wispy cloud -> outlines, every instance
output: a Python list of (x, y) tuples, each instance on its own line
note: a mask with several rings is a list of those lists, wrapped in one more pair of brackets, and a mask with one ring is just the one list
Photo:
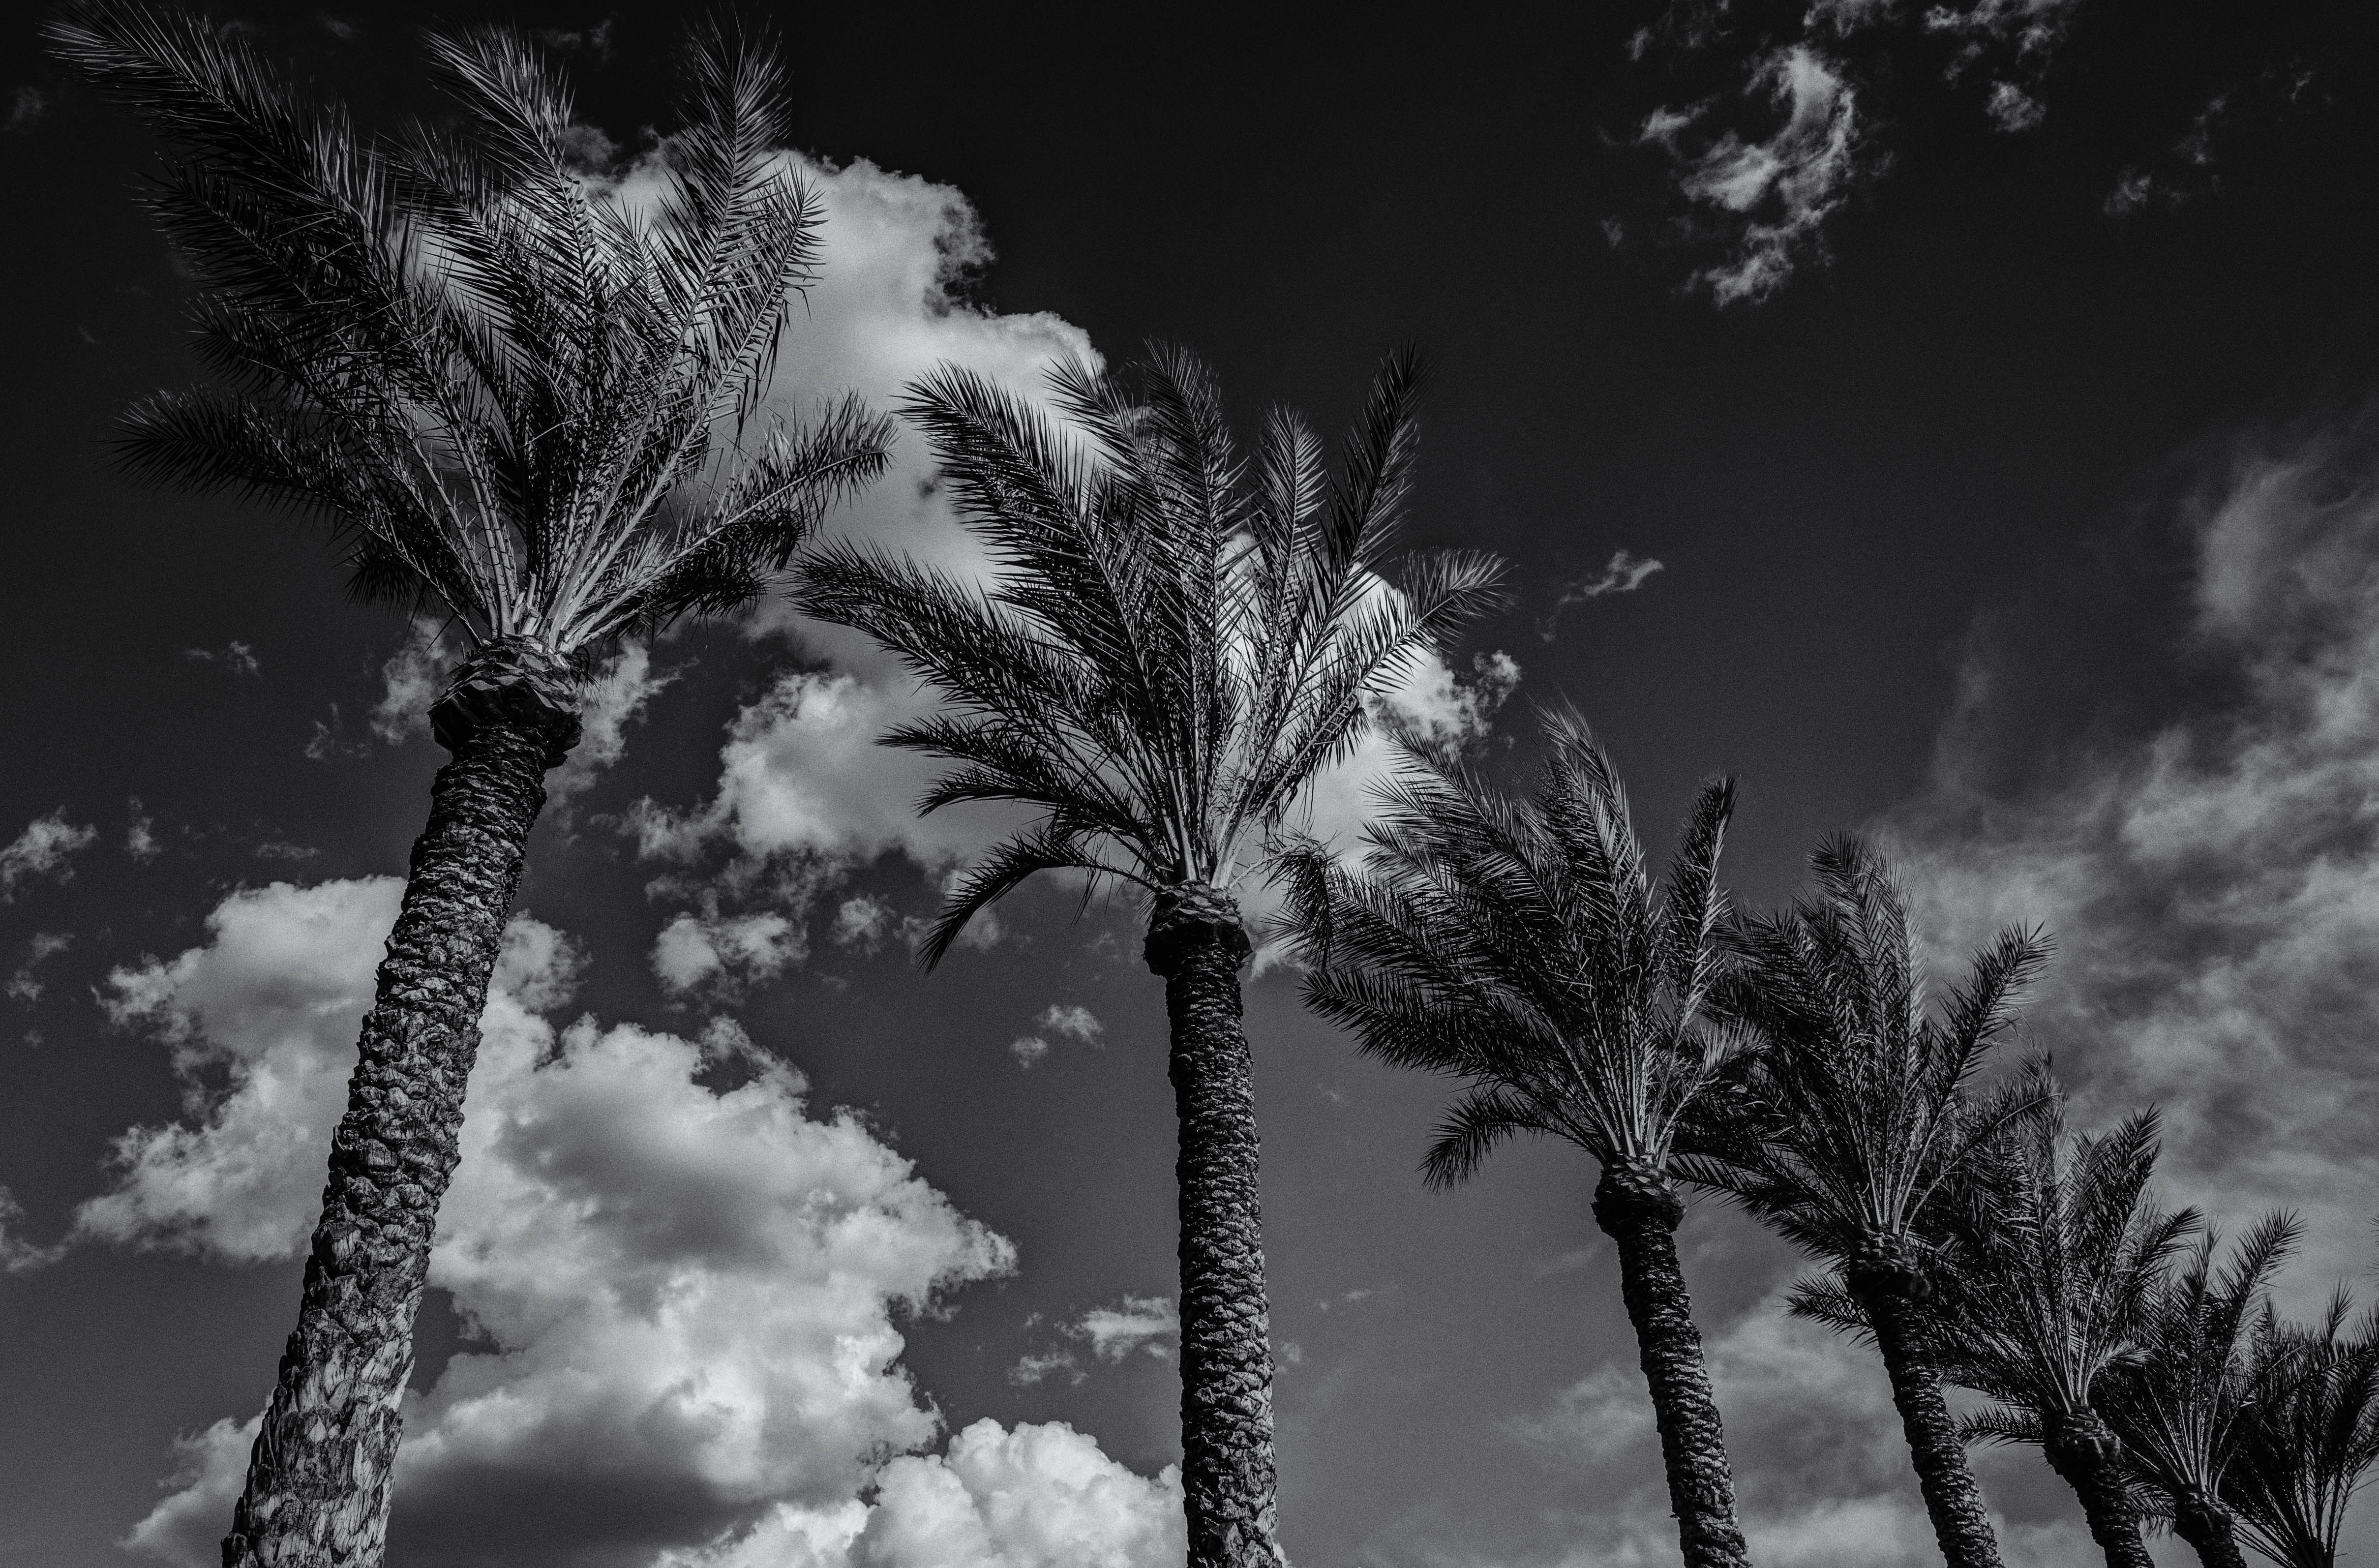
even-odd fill
[(1093, 1363), (1117, 1364), (1137, 1353), (1161, 1358), (1172, 1356), (1180, 1330), (1177, 1309), (1171, 1297), (1141, 1297), (1126, 1294), (1115, 1304), (1089, 1309), (1071, 1321), (1058, 1325), (1057, 1333), (1070, 1343), (1022, 1357), (1008, 1371), (1009, 1381), (1027, 1386), (1062, 1373), (1072, 1382), (1081, 1382), (1088, 1373), (1076, 1347), (1087, 1352)]
[(191, 661), (216, 665), (235, 677), (260, 677), (261, 672), (260, 662), (248, 643), (235, 640), (220, 650), (194, 647), (184, 650), (184, 657)]
[(69, 825), (62, 809), (30, 822), (15, 839), (0, 849), (0, 902), (12, 901), (20, 885), (32, 879), (68, 880), (73, 876), (73, 857), (91, 843), (97, 836), (94, 826)]
[(1557, 633), (1559, 614), (1564, 609), (1607, 596), (1636, 592), (1650, 576), (1666, 569), (1660, 560), (1639, 557), (1621, 547), (1600, 570), (1563, 585), (1552, 610), (1539, 621), (1538, 633), (1543, 641), (1552, 642)]
[(1053, 1039), (1070, 1040), (1086, 1044), (1097, 1044), (1105, 1028), (1087, 1007), (1077, 1005), (1052, 1004), (1033, 1022), (1034, 1032), (1016, 1039), (1009, 1048), (1020, 1066), (1029, 1068), (1049, 1052)]

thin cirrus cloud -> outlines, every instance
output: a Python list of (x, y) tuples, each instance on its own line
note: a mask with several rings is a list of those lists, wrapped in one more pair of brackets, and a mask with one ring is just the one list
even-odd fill
[[(493, 1549), (516, 1564), (920, 1568), (948, 1560), (1061, 1568), (1159, 1568), (1180, 1562), (1178, 1477), (1134, 1475), (1069, 1428), (976, 1424), (931, 1453), (938, 1423), (898, 1363), (903, 1342), (894, 1319), (1015, 1266), (1010, 1244), (961, 1214), (852, 1116), (813, 1114), (800, 1073), (758, 1053), (730, 1020), (715, 1019), (696, 1039), (546, 1016), (567, 1006), (583, 962), (566, 935), (525, 914), (513, 921), (487, 1011), (456, 1178), (444, 1204), (429, 1273), (468, 1331), (465, 1347), (407, 1400), (397, 1525), (414, 1562), (480, 1562)], [(296, 1256), (311, 1228), (324, 1156), (400, 883), (376, 878), (239, 891), (211, 911), (204, 946), (115, 971), (105, 993), (113, 1017), (164, 1043), (199, 1104), (188, 1123), (128, 1130), (117, 1142), (112, 1188), (82, 1206), (73, 1239), (247, 1262)], [(127, 1536), (131, 1550), (173, 1564), (211, 1563), (243, 1472), (255, 1422), (233, 1413), (182, 1441), (170, 1493)], [(948, 1542), (981, 1540), (984, 1556), (935, 1557)]]
[(1649, 577), (1665, 570), (1664, 562), (1657, 559), (1637, 556), (1625, 548), (1619, 548), (1600, 570), (1564, 584), (1550, 612), (1538, 622), (1540, 640), (1550, 643), (1556, 637), (1561, 610), (1609, 596), (1632, 593), (1641, 588)]
[(1081, 1353), (1086, 1352), (1093, 1363), (1117, 1364), (1137, 1353), (1159, 1358), (1170, 1357), (1178, 1341), (1180, 1327), (1177, 1303), (1170, 1297), (1124, 1295), (1114, 1304), (1089, 1308), (1074, 1320), (1057, 1326), (1063, 1342), (1046, 1350), (1024, 1355), (1008, 1371), (1008, 1381), (1028, 1387), (1062, 1373), (1069, 1382), (1081, 1383), (1087, 1374)]
[(2295, 1208), (2310, 1226), (2305, 1260), (2288, 1276), (2300, 1310), (2371, 1263), (2370, 1217), (2379, 1209), (2379, 1157), (2368, 1137), (2379, 1103), (2367, 1066), (2379, 1027), (2379, 425), (2369, 411), (2325, 427), (2241, 440), (2175, 509), (2174, 535), (2190, 561), (2190, 592), (2167, 636), (2162, 698), (2131, 712), (2107, 698), (2150, 681), (2094, 681), (2053, 728), (2065, 669), (2094, 668), (2071, 642), (2092, 619), (2086, 598), (1986, 617), (1969, 645), (1961, 705), (1942, 734), (1929, 787), (1886, 823), (1909, 867), (1938, 950), (1962, 953), (2006, 922), (2045, 923), (2059, 948), (2032, 1011), (2034, 1033), (2078, 1089), (2083, 1120), (2103, 1122), (2145, 1102), (2162, 1106), (2167, 1132), (2160, 1176), (2169, 1200), (2199, 1202), (2234, 1231), (2270, 1205)]

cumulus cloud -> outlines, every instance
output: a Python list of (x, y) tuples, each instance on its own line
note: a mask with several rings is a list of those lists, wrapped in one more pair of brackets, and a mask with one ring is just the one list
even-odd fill
[(782, 913), (764, 911), (731, 916), (719, 914), (715, 897), (705, 912), (682, 911), (658, 935), (651, 957), (652, 969), (666, 991), (677, 996), (710, 983), (732, 987), (736, 982), (767, 980), (807, 957), (803, 929)]
[(1015, 1040), (1008, 1048), (1022, 1067), (1029, 1067), (1048, 1053), (1052, 1036), (1088, 1044), (1097, 1043), (1105, 1027), (1084, 1006), (1052, 1004), (1034, 1020), (1034, 1032)]
[(371, 732), (392, 746), (429, 733), (429, 710), (463, 651), (442, 618), (424, 613), (414, 617), (406, 639), (381, 665), (382, 694), (369, 715)]
[(649, 649), (632, 639), (601, 666), (581, 694), (582, 736), (566, 763), (548, 776), (548, 795), (558, 801), (584, 790), (602, 770), (617, 763), (626, 752), (626, 728), (637, 719), (652, 698), (676, 680), (674, 673), (654, 673)]
[[(525, 915), (509, 927), (471, 1084), (462, 1160), (444, 1206), (429, 1272), (468, 1330), (465, 1346), (407, 1400), (398, 1525), (416, 1561), (577, 1564), (905, 1566), (954, 1539), (988, 1543), (975, 1562), (1171, 1568), (1180, 1562), (1177, 1478), (1133, 1476), (1069, 1428), (974, 1426), (926, 1456), (937, 1422), (900, 1367), (896, 1315), (1015, 1265), (1011, 1245), (962, 1215), (853, 1116), (813, 1115), (803, 1079), (721, 1019), (697, 1041), (586, 1019), (560, 1027), (544, 1015), (566, 1005), (581, 960), (562, 934)], [(188, 1124), (126, 1135), (113, 1189), (81, 1210), (81, 1236), (244, 1261), (296, 1255), (310, 1228), (327, 1142), (399, 888), (380, 879), (243, 891), (216, 908), (204, 947), (116, 971), (106, 993), (112, 1014), (167, 1043), (191, 1092)], [(172, 1562), (211, 1562), (255, 1426), (230, 1417), (181, 1443), (172, 1491), (128, 1538), (134, 1549)]]
[(128, 817), (124, 846), (125, 853), (134, 861), (144, 862), (154, 858), (162, 850), (154, 831), (154, 819), (143, 811), (139, 800), (136, 796), (128, 801)]
[(864, 953), (874, 953), (882, 943), (895, 918), (895, 911), (888, 902), (868, 895), (856, 895), (840, 902), (831, 930), (831, 938), (839, 947), (857, 949)]
[(95, 827), (68, 824), (62, 809), (31, 821), (15, 839), (0, 849), (0, 902), (12, 901), (21, 883), (41, 877), (64, 882), (73, 876), (72, 858), (96, 838)]
[[(1163, 1359), (1172, 1355), (1180, 1329), (1177, 1309), (1171, 1297), (1141, 1297), (1127, 1294), (1113, 1304), (1091, 1308), (1070, 1321), (1057, 1325), (1057, 1333), (1072, 1345), (1087, 1351), (1095, 1362), (1119, 1363), (1137, 1352)], [(1009, 1381), (1029, 1386), (1059, 1372), (1068, 1374), (1069, 1381), (1080, 1383), (1085, 1375), (1077, 1350), (1062, 1345), (1048, 1351), (1026, 1355), (1008, 1371)]]

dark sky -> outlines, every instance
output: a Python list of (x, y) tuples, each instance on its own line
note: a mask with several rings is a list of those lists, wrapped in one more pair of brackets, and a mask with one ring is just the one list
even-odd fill
[[(1408, 694), (1519, 778), (1534, 702), (1576, 701), (1612, 745), (1655, 843), (1708, 771), (1742, 776), (1728, 880), (1747, 905), (1786, 898), (1817, 835), (1866, 826), (1903, 859), (1944, 964), (2004, 920), (2047, 921), (2064, 950), (2035, 1018), (2090, 1124), (2156, 1097), (2172, 1122), (2164, 1195), (2237, 1223), (2282, 1202), (2313, 1222), (2291, 1303), (2364, 1266), (2373, 1212), (2379, 673), (2377, 31), (2367, 6), (2058, 1), (1649, 4), (1318, 14), (876, 7), (784, 12), (801, 150), (829, 192), (828, 271), (779, 377), (787, 404), (851, 384), (879, 399), (945, 354), (1025, 383), (1052, 353), (1177, 339), (1214, 361), (1242, 417), (1286, 400), (1335, 429), (1383, 352), (1415, 341), (1434, 365), (1415, 540), (1484, 545), (1513, 559), (1520, 602), (1448, 658), (1456, 683)], [(1173, 1462), (1171, 1111), (1156, 984), (1132, 958), (1131, 916), (1033, 889), (1001, 913), (999, 940), (917, 977), (899, 936), (982, 824), (906, 825), (915, 778), (863, 743), (906, 693), (865, 655), (762, 616), (668, 639), (613, 672), (616, 754), (581, 768), (533, 845), (523, 928), (431, 1302), (391, 1562), (747, 1567), (1162, 1562), (1160, 1467)], [(105, 465), (111, 420), (142, 391), (189, 380), (182, 282), (135, 204), (146, 137), (45, 63), (25, 14), (0, 37), (0, 176), (7, 180), (0, 426), (11, 482), (0, 834), (1, 1109), (0, 1562), (77, 1568), (201, 1551), (292, 1315), (301, 1236), (361, 994), (437, 760), (402, 677), (436, 667), (401, 616), (350, 605), (316, 531), (239, 505), (134, 489)], [(1425, 1193), (1413, 1172), (1443, 1088), (1375, 1068), (1298, 1011), (1291, 975), (1253, 984), (1288, 1549), (1299, 1563), (1584, 1568), (1673, 1560), (1639, 1380), (1576, 1151), (1515, 1149), (1459, 1193)], [(1683, 1239), (1763, 1564), (1933, 1562), (1875, 1369), (1779, 1311), (1790, 1253), (1705, 1202)], [(444, 17), (545, 29), (623, 157), (667, 120), (677, 8), (455, 6)], [(410, 11), (347, 3), (239, 9), (256, 46), (375, 120), (427, 106)], [(2011, 1564), (2084, 1562), (2078, 1516), (2035, 1458), (1983, 1462)], [(923, 549), (949, 547), (912, 439), (898, 474), (844, 525)], [(1044, 1556), (961, 1516), (1005, 1497), (1046, 1526)], [(910, 1450), (869, 1496), (862, 1458)]]

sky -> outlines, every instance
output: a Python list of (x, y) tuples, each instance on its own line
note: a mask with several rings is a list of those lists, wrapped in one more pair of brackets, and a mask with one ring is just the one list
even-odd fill
[[(1941, 975), (2003, 923), (2043, 923), (2059, 945), (2023, 1042), (2052, 1053), (2084, 1128), (2156, 1103), (2168, 1130), (2156, 1191), (2235, 1231), (2274, 1205), (2308, 1222), (2284, 1304), (2373, 1286), (2379, 1012), (2379, 19), (2354, 5), (2160, 6), (2139, 0), (1638, 0), (1473, 12), (763, 7), (790, 42), (798, 158), (827, 200), (826, 271), (787, 340), (772, 399), (791, 413), (848, 388), (882, 403), (944, 359), (1030, 392), (1050, 362), (1182, 342), (1214, 364), (1243, 428), (1276, 400), (1340, 428), (1383, 355), (1413, 342), (1433, 365), (1411, 541), (1503, 552), (1517, 599), (1386, 699), (1519, 783), (1536, 704), (1575, 702), (1612, 748), (1655, 846), (1709, 772), (1741, 778), (1725, 880), (1745, 908), (1784, 901), (1821, 834), (1871, 832), (1901, 863)], [(912, 816), (924, 769), (869, 742), (922, 699), (876, 652), (776, 605), (619, 652), (531, 849), (431, 1269), (390, 1550), (393, 1568), (1153, 1568), (1179, 1562), (1171, 1113), (1159, 986), (1138, 962), (1133, 911), (1029, 887), (929, 977), (905, 940), (999, 815)], [(142, 392), (191, 380), (182, 276), (137, 209), (145, 135), (45, 63), (27, 8), (0, 35), (0, 428), (11, 484), (0, 829), (0, 1563), (209, 1564), (293, 1310), (325, 1146), (437, 751), (421, 716), (453, 650), (437, 626), (349, 602), (319, 530), (239, 503), (139, 489), (107, 465), (111, 421)], [(1447, 1087), (1371, 1065), (1299, 1007), (1293, 971), (1250, 982), (1276, 1353), (1284, 1542), (1296, 1562), (1377, 1568), (1624, 1568), (1675, 1561), (1641, 1381), (1577, 1151), (1517, 1146), (1454, 1193), (1425, 1191), (1415, 1169)], [(1793, 1253), (1707, 1199), (1680, 1233), (1757, 1562), (1873, 1568), (1937, 1562), (1877, 1366), (1780, 1309)], [(441, 14), (540, 30), (628, 164), (667, 121), (676, 7), (457, 4)], [(222, 15), (373, 124), (427, 107), (409, 8), (249, 3)], [(2033, 1453), (1977, 1455), (2011, 1568), (2091, 1562), (2076, 1509)], [(971, 561), (912, 433), (886, 480), (831, 525), (964, 567)], [(1378, 749), (1320, 781), (1313, 821), (1351, 833)]]

